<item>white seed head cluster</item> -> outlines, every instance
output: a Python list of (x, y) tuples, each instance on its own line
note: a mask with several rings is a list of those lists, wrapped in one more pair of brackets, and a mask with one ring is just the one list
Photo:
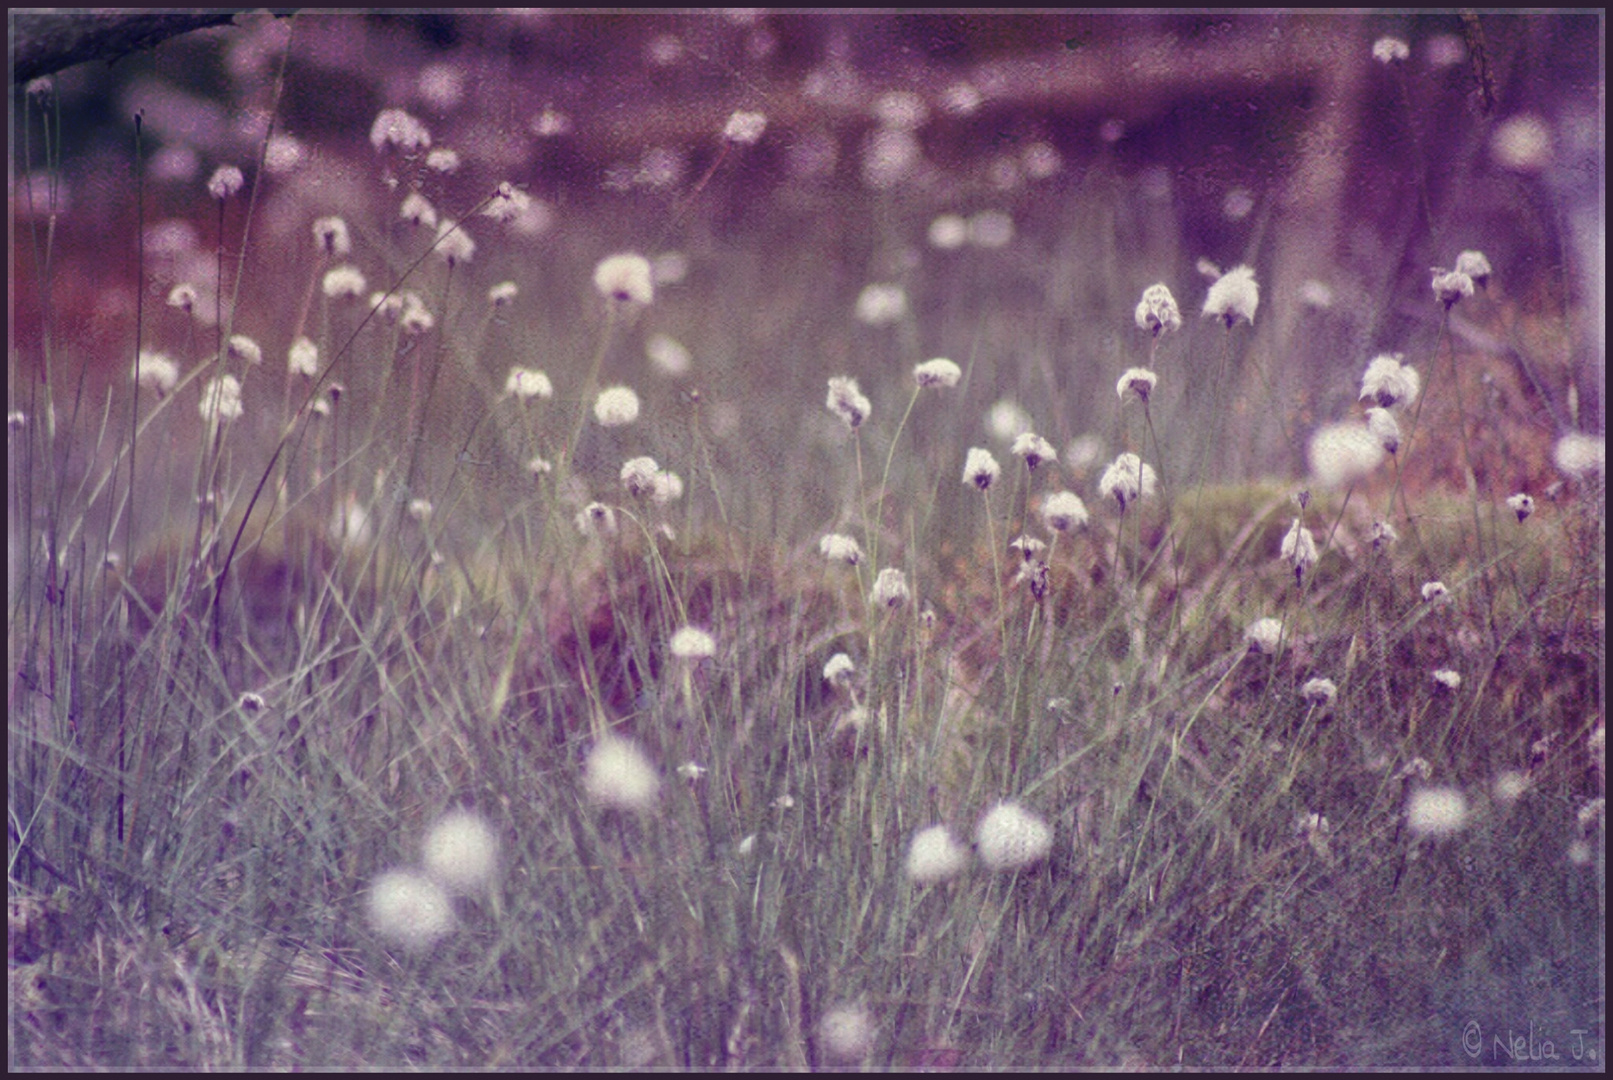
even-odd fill
[(395, 147), (405, 154), (414, 154), (431, 147), (431, 136), (425, 124), (401, 108), (387, 108), (380, 112), (372, 124), (370, 140), (376, 151), (383, 151), (390, 147)]
[(1156, 337), (1165, 332), (1180, 330), (1182, 323), (1179, 308), (1169, 288), (1162, 282), (1150, 286), (1144, 291), (1135, 311), (1135, 321), (1139, 329), (1149, 332)]
[(617, 523), (614, 509), (606, 504), (595, 501), (585, 506), (576, 514), (575, 523), (580, 532), (588, 536), (613, 536), (617, 530)]
[(1071, 491), (1060, 491), (1046, 497), (1042, 502), (1041, 513), (1044, 524), (1051, 530), (1057, 532), (1068, 532), (1086, 525), (1089, 519), (1089, 515), (1083, 501)]
[(244, 175), (238, 167), (231, 165), (217, 167), (208, 182), (207, 189), (213, 198), (223, 200), (238, 194), (244, 185)]
[(396, 945), (413, 952), (425, 951), (454, 927), (454, 920), (449, 897), (444, 889), (426, 875), (413, 870), (392, 870), (383, 874), (372, 883), (368, 903), (369, 921), (376, 932)]
[(438, 218), (435, 209), (429, 200), (419, 192), (412, 192), (404, 198), (400, 208), (400, 218), (413, 224), (435, 230), (438, 225)]
[(1454, 270), (1458, 273), (1465, 274), (1477, 285), (1482, 286), (1486, 285), (1493, 271), (1490, 263), (1484, 253), (1476, 250), (1463, 250), (1457, 257)]
[(1343, 487), (1369, 475), (1384, 460), (1384, 449), (1380, 441), (1363, 424), (1356, 422), (1343, 422), (1324, 426), (1316, 431), (1309, 444), (1308, 453), (1312, 477), (1317, 486), (1327, 488)]
[(685, 626), (673, 633), (669, 646), (670, 652), (674, 657), (684, 660), (696, 661), (714, 656), (715, 650), (715, 643), (711, 633), (693, 626)]
[(432, 248), (435, 255), (447, 263), (450, 267), (470, 262), (476, 249), (476, 244), (462, 223), (443, 221), (438, 224), (436, 245)]
[(637, 394), (628, 386), (613, 386), (602, 390), (596, 398), (593, 408), (594, 415), (597, 422), (606, 427), (615, 427), (629, 425), (639, 417), (640, 403)]
[(1593, 473), (1600, 474), (1605, 473), (1605, 436), (1595, 436), (1574, 432), (1562, 436), (1554, 446), (1553, 459), (1559, 471), (1572, 478), (1581, 479)]
[(976, 447), (968, 450), (963, 475), (963, 482), (967, 485), (973, 485), (984, 493), (1000, 475), (1000, 466), (994, 457), (988, 450)]
[(1401, 39), (1391, 36), (1385, 36), (1376, 40), (1372, 47), (1372, 55), (1375, 60), (1386, 65), (1396, 61), (1405, 61), (1410, 57), (1409, 45)]
[(1117, 394), (1123, 402), (1129, 392), (1146, 404), (1157, 382), (1157, 374), (1146, 368), (1137, 367), (1129, 369), (1121, 376), (1116, 385)]
[(981, 861), (990, 869), (1001, 871), (1017, 870), (1031, 865), (1047, 857), (1052, 848), (1053, 830), (1043, 819), (1013, 802), (1002, 802), (983, 815), (976, 832), (976, 844)]
[(255, 340), (245, 334), (234, 334), (228, 339), (227, 352), (229, 357), (256, 366), (262, 363), (262, 349)]
[(1453, 835), (1466, 826), (1469, 816), (1467, 799), (1459, 789), (1454, 787), (1423, 787), (1413, 792), (1408, 802), (1407, 823), (1410, 829), (1421, 836), (1437, 838)]
[(1011, 447), (1011, 453), (1024, 459), (1029, 469), (1034, 471), (1042, 462), (1057, 461), (1057, 452), (1049, 441), (1031, 431), (1026, 431), (1016, 437)]
[(1436, 686), (1448, 691), (1453, 692), (1459, 689), (1462, 683), (1462, 677), (1460, 673), (1451, 669), (1439, 669), (1431, 672), (1431, 677)]
[(1385, 408), (1405, 407), (1414, 402), (1420, 391), (1420, 377), (1415, 368), (1402, 364), (1400, 354), (1381, 354), (1370, 362), (1363, 376), (1359, 398), (1375, 400), (1378, 405)]
[(1011, 442), (1023, 433), (1032, 429), (1033, 420), (1023, 407), (1011, 399), (1002, 399), (992, 405), (988, 410), (985, 421), (987, 429), (993, 437), (1003, 442)]
[(291, 373), (311, 378), (318, 374), (319, 351), (313, 341), (305, 336), (299, 336), (292, 344), (288, 352), (288, 368)]
[(1520, 524), (1534, 512), (1534, 499), (1526, 493), (1519, 492), (1507, 498), (1506, 504), (1515, 514)]
[(330, 269), (324, 275), (322, 281), (322, 291), (328, 299), (349, 299), (362, 297), (367, 290), (367, 282), (362, 272), (355, 266), (344, 264)]
[(243, 415), (240, 381), (235, 376), (226, 374), (208, 381), (203, 389), (199, 409), (201, 416), (211, 423), (236, 419)]
[(1203, 314), (1220, 320), (1230, 329), (1240, 317), (1253, 324), (1259, 301), (1259, 290), (1252, 267), (1241, 265), (1225, 273), (1211, 285), (1206, 300)]
[(1329, 705), (1337, 695), (1337, 688), (1333, 680), (1322, 677), (1316, 677), (1307, 681), (1301, 689), (1301, 696), (1310, 705), (1319, 707)]
[(854, 566), (858, 564), (864, 556), (857, 540), (844, 534), (832, 533), (820, 537), (819, 548), (821, 554), (832, 561), (838, 561)]
[(458, 810), (446, 814), (427, 832), (422, 849), (422, 865), (427, 875), (449, 893), (468, 894), (482, 890), (490, 884), (496, 871), (498, 844), (493, 831), (481, 817), (468, 811)]
[(905, 866), (908, 876), (918, 884), (935, 884), (952, 878), (966, 869), (970, 860), (969, 850), (956, 840), (944, 825), (936, 825), (924, 829), (915, 834), (910, 846)]
[(1465, 298), (1474, 296), (1474, 283), (1470, 276), (1461, 272), (1437, 267), (1432, 269), (1432, 288), (1438, 301), (1442, 303), (1448, 308)]
[(660, 784), (658, 772), (636, 744), (624, 738), (608, 736), (599, 741), (590, 753), (585, 765), (584, 789), (589, 798), (601, 806), (631, 811), (647, 810), (654, 805)]
[(1388, 409), (1378, 406), (1374, 406), (1367, 409), (1365, 416), (1367, 430), (1385, 451), (1392, 454), (1397, 453), (1402, 439), (1398, 423), (1393, 413)]
[(1155, 493), (1157, 482), (1155, 471), (1135, 454), (1127, 452), (1119, 455), (1105, 470), (1100, 479), (1099, 490), (1104, 497), (1114, 499), (1123, 513), (1129, 504), (1151, 496)]
[(1434, 580), (1423, 584), (1421, 588), (1421, 594), (1425, 602), (1435, 602), (1447, 596), (1449, 591), (1447, 587), (1442, 581)]
[(855, 664), (847, 653), (841, 652), (833, 655), (825, 664), (823, 671), (823, 679), (839, 687), (849, 686), (855, 674)]
[(862, 394), (855, 378), (839, 376), (829, 378), (826, 407), (843, 421), (854, 432), (871, 414), (871, 402)]
[(730, 114), (724, 127), (722, 135), (725, 140), (742, 145), (753, 145), (762, 137), (767, 125), (767, 118), (764, 113), (740, 110)]
[(645, 346), (646, 357), (661, 374), (672, 377), (687, 375), (692, 366), (692, 356), (688, 348), (676, 339), (664, 333), (651, 334), (646, 340)]
[(1245, 630), (1245, 640), (1250, 648), (1251, 652), (1271, 655), (1276, 653), (1282, 637), (1283, 627), (1281, 620), (1273, 617), (1264, 617), (1253, 622)]
[(605, 298), (614, 302), (647, 305), (653, 302), (654, 288), (652, 268), (645, 256), (634, 253), (620, 253), (603, 258), (596, 266), (593, 279), (596, 290)]
[(1296, 518), (1287, 534), (1283, 538), (1280, 548), (1280, 558), (1289, 563), (1294, 570), (1296, 579), (1302, 578), (1304, 574), (1316, 565), (1319, 560), (1318, 550), (1312, 533), (1303, 524), (1301, 519)]
[(630, 497), (639, 498), (652, 494), (655, 487), (655, 478), (660, 472), (660, 467), (653, 457), (641, 456), (630, 459), (624, 463), (620, 471), (620, 481)]
[(348, 227), (344, 219), (336, 216), (326, 216), (315, 220), (312, 226), (312, 230), (318, 249), (325, 254), (338, 257), (345, 256), (351, 252), (351, 241)]
[(870, 601), (876, 606), (888, 608), (900, 607), (911, 600), (911, 591), (902, 570), (895, 568), (885, 568), (880, 571), (870, 593)]
[(945, 358), (936, 358), (914, 366), (913, 375), (919, 388), (941, 387), (948, 388), (956, 386), (962, 376), (961, 368), (954, 362)]
[(875, 1027), (867, 1009), (859, 1005), (843, 1005), (832, 1008), (823, 1015), (818, 1031), (827, 1057), (841, 1064), (861, 1061), (872, 1051), (875, 1034)]
[(151, 350), (141, 349), (138, 354), (134, 374), (139, 385), (147, 386), (155, 390), (159, 396), (165, 395), (173, 389), (179, 379), (179, 368), (176, 362), (163, 353)]
[(552, 383), (546, 373), (539, 369), (516, 366), (512, 366), (507, 376), (504, 393), (525, 402), (534, 397), (546, 399), (552, 398), (554, 392)]
[(907, 300), (905, 291), (901, 285), (892, 283), (872, 283), (862, 288), (855, 305), (855, 315), (859, 321), (872, 326), (886, 325), (900, 320), (907, 312)]
[(167, 304), (188, 314), (194, 313), (199, 301), (199, 296), (196, 288), (187, 282), (174, 285), (167, 296)]

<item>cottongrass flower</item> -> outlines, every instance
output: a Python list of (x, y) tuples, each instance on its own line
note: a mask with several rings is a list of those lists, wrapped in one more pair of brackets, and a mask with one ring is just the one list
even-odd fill
[(968, 449), (963, 475), (963, 483), (973, 485), (984, 493), (1000, 475), (1000, 465), (988, 450), (979, 447)]
[(1010, 399), (1003, 399), (993, 404), (988, 410), (985, 420), (987, 429), (992, 436), (1003, 442), (1011, 442), (1023, 433), (1032, 429), (1033, 421), (1029, 414), (1016, 402)]
[(416, 226), (421, 226), (435, 230), (439, 224), (435, 208), (425, 196), (418, 192), (412, 192), (404, 198), (400, 208), (400, 218)]
[(134, 369), (134, 375), (138, 384), (154, 389), (160, 398), (173, 390), (179, 378), (179, 368), (176, 362), (163, 353), (151, 350), (140, 349)]
[(515, 282), (507, 280), (498, 283), (490, 287), (487, 294), (488, 301), (495, 307), (505, 307), (513, 303), (519, 293), (519, 288)]
[(432, 250), (437, 257), (443, 260), (451, 267), (471, 261), (476, 247), (475, 242), (461, 223), (443, 221), (438, 226), (436, 243)]
[(549, 399), (554, 393), (552, 384), (546, 373), (542, 370), (517, 366), (513, 366), (508, 373), (504, 390), (505, 396), (512, 396), (522, 401), (526, 401), (534, 397)]
[(653, 476), (651, 498), (656, 505), (664, 506), (681, 498), (684, 493), (684, 482), (678, 473), (662, 470)]
[(584, 789), (589, 798), (603, 807), (632, 811), (646, 810), (654, 806), (660, 782), (656, 769), (635, 743), (621, 737), (607, 736), (599, 741), (589, 753), (584, 770)]
[(653, 302), (654, 288), (652, 269), (648, 259), (636, 253), (619, 253), (604, 258), (596, 266), (593, 277), (595, 288), (604, 298), (618, 303), (648, 305)]
[(373, 122), (369, 138), (376, 151), (380, 152), (393, 145), (406, 154), (413, 154), (431, 147), (431, 137), (426, 125), (401, 108), (382, 109)]
[(1526, 793), (1530, 785), (1528, 774), (1517, 770), (1503, 770), (1496, 777), (1492, 784), (1492, 793), (1497, 801), (1505, 805), (1513, 804)]
[(1467, 799), (1460, 790), (1454, 787), (1425, 787), (1414, 791), (1409, 798), (1407, 810), (1407, 825), (1417, 835), (1432, 838), (1448, 837), (1460, 831), (1467, 823), (1469, 814)]
[(1420, 377), (1415, 368), (1402, 364), (1400, 354), (1381, 354), (1370, 362), (1363, 376), (1360, 399), (1372, 399), (1383, 408), (1407, 407), (1417, 398), (1420, 391)]
[(1317, 430), (1309, 443), (1308, 452), (1311, 474), (1318, 486), (1330, 488), (1342, 487), (1366, 477), (1383, 462), (1384, 449), (1379, 439), (1359, 423), (1345, 422), (1325, 426)]
[(1222, 275), (1210, 287), (1203, 312), (1204, 316), (1219, 318), (1229, 330), (1240, 317), (1252, 325), (1259, 302), (1259, 290), (1252, 267), (1240, 265)]
[(305, 336), (299, 336), (292, 344), (288, 352), (288, 368), (291, 373), (311, 378), (317, 374), (319, 354), (318, 349), (312, 340)]
[(1316, 677), (1307, 681), (1301, 688), (1301, 696), (1310, 706), (1321, 707), (1331, 704), (1337, 695), (1337, 685), (1330, 679), (1322, 677)]
[(1044, 551), (1047, 546), (1045, 542), (1037, 538), (1026, 535), (1021, 535), (1010, 542), (1009, 549), (1020, 555), (1023, 561), (1029, 562)]
[(187, 314), (192, 314), (195, 310), (199, 300), (197, 289), (189, 283), (181, 283), (174, 286), (170, 291), (167, 297), (168, 306), (178, 309)]
[(430, 331), (434, 325), (434, 317), (416, 292), (410, 291), (403, 294), (399, 320), (400, 328), (409, 336), (420, 336)]
[(1011, 447), (1012, 454), (1023, 458), (1028, 468), (1033, 472), (1042, 462), (1057, 461), (1057, 453), (1049, 441), (1033, 432), (1027, 431), (1016, 437)]
[(1438, 301), (1444, 304), (1447, 310), (1463, 299), (1474, 295), (1474, 283), (1470, 276), (1459, 271), (1437, 267), (1432, 270), (1432, 288)]
[(1372, 58), (1381, 63), (1387, 65), (1395, 61), (1404, 61), (1409, 58), (1410, 52), (1408, 44), (1401, 39), (1391, 36), (1384, 36), (1376, 40), (1372, 47)]
[(855, 378), (841, 376), (829, 378), (826, 406), (839, 417), (854, 432), (871, 414), (871, 403), (861, 392)]
[(823, 679), (840, 688), (845, 688), (849, 686), (855, 674), (855, 664), (847, 653), (841, 652), (833, 655), (826, 663), (823, 669)]
[(1605, 438), (1575, 432), (1562, 436), (1554, 446), (1553, 459), (1559, 471), (1575, 479), (1582, 479), (1590, 473), (1603, 473), (1605, 469)]
[(764, 113), (751, 111), (737, 110), (728, 117), (721, 136), (726, 140), (741, 145), (753, 145), (760, 139), (767, 126), (767, 118)]
[(260, 365), (262, 361), (262, 349), (255, 340), (243, 334), (234, 334), (227, 341), (227, 355), (232, 359), (239, 360), (251, 365)]
[(1281, 620), (1273, 617), (1264, 617), (1253, 622), (1245, 630), (1245, 640), (1252, 652), (1270, 655), (1274, 655), (1277, 651), (1282, 637), (1283, 627)]
[(1374, 550), (1379, 551), (1387, 549), (1399, 540), (1398, 532), (1390, 522), (1383, 520), (1376, 520), (1373, 525), (1371, 533), (1371, 543)]
[(912, 373), (919, 388), (929, 388), (933, 387), (948, 388), (955, 387), (961, 378), (961, 368), (954, 362), (945, 358), (935, 358), (915, 366)]
[(363, 273), (354, 266), (346, 264), (329, 269), (324, 275), (322, 281), (322, 290), (325, 296), (331, 299), (354, 298), (362, 297), (367, 289), (367, 283)]
[(1438, 669), (1431, 673), (1432, 681), (1439, 687), (1447, 691), (1454, 692), (1460, 688), (1463, 679), (1460, 673), (1450, 669)]
[(872, 326), (886, 325), (900, 320), (907, 313), (907, 301), (905, 291), (901, 285), (892, 283), (872, 283), (862, 289), (855, 303), (855, 316), (859, 321)]
[(1424, 583), (1421, 587), (1421, 594), (1424, 601), (1432, 603), (1446, 597), (1449, 591), (1447, 587), (1442, 581), (1435, 580)]
[(907, 875), (918, 884), (934, 884), (951, 879), (967, 868), (970, 858), (969, 850), (955, 839), (945, 825), (933, 825), (914, 834), (905, 865)]
[(911, 592), (903, 571), (896, 568), (886, 568), (881, 570), (877, 576), (870, 594), (870, 600), (874, 605), (891, 609), (898, 608), (911, 600)]
[(1175, 331), (1181, 329), (1182, 323), (1179, 309), (1173, 295), (1164, 283), (1157, 283), (1145, 289), (1135, 311), (1135, 320), (1138, 328), (1150, 332), (1155, 338), (1168, 331)]
[(1318, 563), (1319, 555), (1313, 535), (1303, 524), (1301, 519), (1295, 518), (1291, 528), (1282, 540), (1280, 548), (1280, 558), (1289, 563), (1293, 568), (1297, 584), (1303, 579), (1303, 575)]
[(1466, 250), (1458, 254), (1455, 265), (1455, 272), (1467, 275), (1476, 286), (1485, 287), (1493, 271), (1488, 259), (1482, 252), (1474, 250)]
[(1114, 499), (1123, 514), (1129, 504), (1151, 496), (1155, 493), (1157, 480), (1154, 469), (1144, 462), (1135, 454), (1127, 452), (1121, 454), (1105, 470), (1100, 479), (1099, 490), (1104, 497)]
[(872, 1051), (876, 1030), (866, 1008), (859, 1005), (839, 1005), (825, 1013), (819, 1025), (819, 1033), (826, 1056), (838, 1063), (851, 1063), (863, 1060)]
[(649, 336), (645, 343), (645, 352), (648, 360), (663, 375), (674, 377), (686, 375), (692, 367), (692, 356), (688, 348), (676, 339), (664, 333), (657, 333)]
[(312, 226), (312, 232), (319, 250), (327, 255), (340, 257), (351, 253), (351, 242), (349, 230), (345, 220), (337, 216), (327, 216), (316, 219)]
[(1041, 515), (1045, 525), (1052, 531), (1063, 533), (1085, 526), (1089, 520), (1089, 515), (1083, 501), (1071, 491), (1061, 491), (1044, 498), (1041, 507)]
[(857, 566), (863, 558), (862, 549), (854, 538), (843, 534), (831, 533), (821, 537), (819, 543), (820, 553), (829, 560), (843, 562), (850, 566)]
[(715, 652), (715, 643), (711, 634), (703, 629), (691, 626), (683, 626), (672, 635), (669, 646), (672, 655), (680, 660), (696, 661), (713, 657)]
[(1526, 493), (1519, 492), (1507, 498), (1506, 504), (1516, 515), (1520, 524), (1534, 512), (1534, 499)]
[(596, 501), (588, 504), (581, 509), (576, 516), (575, 523), (579, 531), (585, 535), (596, 536), (614, 535), (618, 529), (614, 509), (606, 504)]
[(489, 217), (501, 223), (510, 223), (528, 212), (531, 204), (531, 196), (507, 181), (502, 181), (481, 211), (482, 215)]
[(1117, 395), (1123, 402), (1129, 392), (1133, 394), (1146, 405), (1157, 382), (1157, 374), (1146, 368), (1136, 367), (1127, 370), (1120, 378), (1116, 386)]
[(411, 517), (423, 523), (429, 520), (433, 512), (434, 508), (430, 500), (423, 498), (413, 498), (408, 504), (408, 512)]
[(427, 153), (424, 164), (427, 169), (444, 174), (451, 174), (457, 171), (461, 165), (461, 158), (458, 152), (450, 148), (433, 148)]
[(1401, 434), (1397, 420), (1391, 411), (1378, 405), (1367, 409), (1365, 416), (1368, 431), (1384, 450), (1391, 454), (1397, 453), (1401, 440)]
[(217, 168), (207, 183), (207, 190), (212, 197), (221, 201), (238, 194), (244, 185), (244, 175), (238, 167), (231, 165), (225, 165)]
[(596, 398), (593, 408), (594, 415), (598, 423), (606, 427), (617, 427), (631, 424), (638, 418), (640, 410), (639, 398), (631, 388), (624, 386), (613, 386), (602, 390)]
[(203, 387), (199, 409), (202, 417), (211, 422), (218, 420), (232, 420), (240, 417), (244, 411), (241, 396), (241, 384), (235, 376), (226, 374), (211, 380)]
[(929, 242), (932, 246), (942, 250), (955, 250), (962, 247), (968, 242), (969, 236), (968, 222), (960, 214), (944, 213), (933, 219), (928, 228), (927, 234)]
[(498, 843), (492, 830), (477, 814), (457, 809), (445, 815), (428, 832), (423, 844), (422, 863), (427, 876), (451, 893), (468, 894), (480, 891), (490, 884), (496, 870)]
[(659, 465), (652, 457), (643, 456), (633, 458), (624, 463), (620, 472), (620, 480), (630, 497), (639, 498), (651, 494), (654, 490), (655, 477), (660, 471)]
[(981, 861), (991, 870), (1012, 871), (1029, 866), (1047, 857), (1052, 848), (1053, 830), (1044, 820), (1013, 802), (1002, 802), (983, 815), (976, 832), (976, 844)]
[(454, 920), (448, 895), (443, 888), (426, 875), (413, 870), (392, 870), (381, 875), (372, 883), (368, 900), (368, 913), (371, 926), (378, 934), (404, 949), (414, 952), (425, 951), (453, 929)]

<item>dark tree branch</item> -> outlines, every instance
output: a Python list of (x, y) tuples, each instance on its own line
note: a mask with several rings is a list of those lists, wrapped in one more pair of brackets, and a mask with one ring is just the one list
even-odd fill
[(236, 15), (256, 9), (245, 8), (204, 11), (131, 12), (117, 9), (63, 10), (16, 14), (11, 17), (12, 81), (15, 85), (87, 61), (105, 59), (109, 64), (128, 54), (153, 47), (170, 38), (197, 29), (230, 23)]

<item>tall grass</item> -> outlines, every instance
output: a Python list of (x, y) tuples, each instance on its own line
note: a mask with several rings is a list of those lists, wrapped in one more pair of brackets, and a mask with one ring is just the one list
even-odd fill
[[(892, 275), (872, 258), (878, 228), (919, 246), (929, 217), (887, 193), (806, 225), (756, 212), (733, 241), (713, 244), (703, 201), (743, 187), (761, 146), (711, 131), (706, 170), (676, 200), (567, 222), (535, 263), (519, 228), (530, 194), (438, 171), (407, 115), (372, 130), (364, 197), (349, 207), (310, 206), (290, 245), (254, 241), (275, 180), (258, 159), (242, 192), (194, 205), (215, 227), (216, 326), (146, 304), (109, 379), (59, 331), (55, 217), (32, 181), (20, 237), (45, 321), (36, 355), (13, 352), (8, 593), (10, 1060), (16, 1066), (612, 1067), (1411, 1066), (1509, 1062), (1517, 1033), (1545, 1033), (1563, 1056), (1602, 1040), (1605, 506), (1600, 440), (1563, 442), (1546, 414), (1519, 445), (1556, 448), (1561, 479), (1519, 516), (1503, 477), (1542, 475), (1469, 436), (1498, 364), (1449, 332), (1452, 317), (1572, 320), (1570, 309), (1524, 309), (1495, 282), (1452, 306), (1420, 288), (1383, 301), (1420, 312), (1389, 348), (1423, 373), (1394, 454), (1320, 463), (1316, 476), (1216, 485), (1212, 461), (1255, 409), (1299, 440), (1299, 410), (1276, 395), (1241, 405), (1218, 377), (1209, 418), (1184, 392), (1194, 363), (1238, 368), (1260, 325), (1199, 318), (1202, 286), (1184, 265), (1133, 263), (1055, 217), (1004, 247), (932, 248)], [(1078, 312), (1114, 349), (1107, 360), (1063, 356), (1053, 322), (994, 290), (994, 277), (1064, 274), (1171, 286), (1183, 324), (1151, 335), (1119, 294)], [(24, 169), (60, 170), (62, 137), (48, 91), (21, 99)], [(1061, 455), (1028, 468), (1015, 436), (979, 419), (1008, 397)], [(1082, 217), (1113, 218), (1127, 197), (1097, 168), (1060, 192)], [(952, 875), (910, 861), (913, 836), (941, 824), (970, 852)], [(640, 355), (654, 332), (692, 344), (692, 375), (656, 375)], [(1364, 434), (1361, 352), (1338, 375), (1336, 420)], [(858, 377), (871, 413), (847, 424), (823, 406), (825, 379)], [(874, 282), (898, 276), (906, 305), (857, 321), (865, 264)], [(163, 348), (183, 373), (157, 393), (133, 378), (137, 350)], [(1066, 488), (1087, 502), (1084, 526), (1050, 532), (1039, 510)], [(1116, 476), (1075, 437), (1106, 429), (1137, 459)], [(908, 372), (937, 354), (959, 358), (957, 384), (920, 389)], [(963, 475), (970, 446), (993, 446), (1004, 471), (987, 485)], [(606, 385), (631, 385), (642, 405), (631, 422), (597, 400)], [(201, 388), (225, 373), (241, 381), (241, 416)], [(827, 560), (818, 541), (833, 531), (858, 541), (860, 561)], [(311, 374), (276, 368), (301, 336), (318, 352)], [(1113, 380), (1145, 361), (1159, 379), (1141, 397)], [(399, 215), (407, 190), (429, 198), (437, 227)], [(1007, 802), (1033, 823), (1001, 834), (985, 817)], [(1316, 561), (1280, 555), (1296, 528), (1315, 535)], [(356, 298), (328, 275), (349, 264), (369, 279)], [(341, 210), (351, 250), (314, 221)], [(261, 367), (232, 335), (261, 326)], [(1434, 461), (1461, 463), (1460, 489), (1437, 482)], [(906, 597), (875, 584), (900, 570)]]

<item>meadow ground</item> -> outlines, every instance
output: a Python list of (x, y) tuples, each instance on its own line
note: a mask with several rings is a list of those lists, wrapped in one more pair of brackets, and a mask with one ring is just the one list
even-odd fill
[[(1605, 1005), (1605, 499), (1599, 286), (1580, 260), (1583, 24), (1571, 18), (1025, 19), (973, 25), (750, 15), (247, 19), (99, 70), (14, 88), (12, 328), (8, 438), (8, 1054), (11, 1067), (1063, 1068), (1602, 1067)], [(871, 60), (858, 42), (956, 33), (965, 59), (902, 46)], [(1088, 64), (1120, 81), (1098, 104), (1038, 98), (1078, 93)], [(1310, 124), (1330, 125), (1340, 150), (1316, 155)]]

